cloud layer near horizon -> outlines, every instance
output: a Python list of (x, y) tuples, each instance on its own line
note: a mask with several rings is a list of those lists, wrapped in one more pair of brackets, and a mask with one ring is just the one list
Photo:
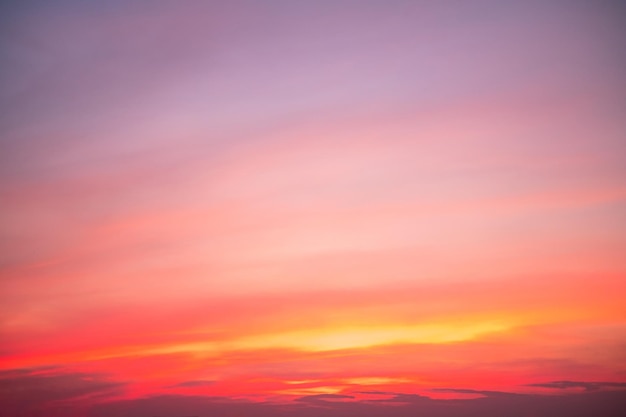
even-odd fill
[[(472, 415), (498, 415), (525, 416), (529, 414), (539, 417), (558, 416), (580, 417), (598, 413), (607, 417), (621, 416), (625, 403), (622, 391), (601, 391), (564, 395), (519, 394), (495, 391), (480, 391), (465, 389), (441, 389), (436, 391), (467, 394), (478, 398), (434, 399), (420, 395), (379, 391), (357, 392), (353, 395), (319, 394), (302, 396), (289, 403), (262, 403), (246, 400), (206, 395), (181, 395), (173, 394), (149, 396), (137, 399), (119, 399), (111, 401), (98, 401), (99, 397), (106, 397), (119, 390), (123, 384), (114, 384), (101, 375), (55, 373), (53, 368), (28, 371), (22, 370), (0, 373), (0, 403), (3, 415), (24, 416), (53, 415), (59, 417), (82, 415), (107, 417), (128, 416), (147, 417), (157, 415), (165, 417), (176, 417), (184, 415), (218, 415), (226, 417), (241, 415), (285, 417), (309, 417), (321, 414), (339, 417), (359, 415), (403, 417), (418, 414), (445, 417), (458, 417)], [(587, 382), (557, 381), (556, 386), (589, 386)], [(616, 386), (612, 383), (593, 383), (598, 389), (601, 385)]]

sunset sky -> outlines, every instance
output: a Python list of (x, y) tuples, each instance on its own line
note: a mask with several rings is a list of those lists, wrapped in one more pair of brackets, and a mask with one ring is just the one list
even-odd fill
[(179, 417), (518, 416), (522, 417), (617, 416), (626, 408), (626, 159), (626, 9), (616, 1), (223, 0), (219, 1), (42, 1), (4, 2), (0, 12), (0, 417)]

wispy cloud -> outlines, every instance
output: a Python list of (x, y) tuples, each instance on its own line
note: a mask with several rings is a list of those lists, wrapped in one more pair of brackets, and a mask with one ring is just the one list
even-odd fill
[(529, 386), (547, 388), (552, 388), (561, 390), (573, 388), (581, 388), (587, 391), (597, 391), (602, 389), (611, 388), (626, 388), (626, 382), (606, 382), (584, 381), (552, 381), (554, 382), (541, 383), (529, 384)]
[(171, 386), (171, 387), (175, 388), (202, 387), (207, 387), (211, 386), (215, 384), (215, 381), (203, 380), (194, 380), (190, 381), (185, 381), (172, 385)]

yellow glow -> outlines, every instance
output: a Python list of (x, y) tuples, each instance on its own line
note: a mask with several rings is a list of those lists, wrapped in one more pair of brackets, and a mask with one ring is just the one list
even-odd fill
[(279, 334), (259, 336), (240, 340), (235, 343), (236, 347), (246, 349), (252, 349), (278, 347), (286, 347), (309, 351), (325, 351), (347, 349), (363, 348), (380, 345), (409, 343), (418, 344), (445, 343), (455, 342), (473, 339), (484, 334), (506, 330), (511, 327), (499, 323), (485, 322), (484, 323), (462, 324), (435, 324), (408, 326), (370, 327), (357, 327), (291, 332)]
[(307, 384), (312, 383), (316, 383), (321, 381), (316, 379), (311, 379), (309, 380), (291, 380), (285, 381), (285, 383), (293, 385)]
[[(359, 326), (319, 329), (258, 335), (227, 340), (194, 342), (181, 344), (162, 345), (127, 348), (118, 351), (86, 354), (84, 360), (102, 359), (120, 357), (181, 353), (189, 353), (204, 357), (211, 356), (217, 357), (224, 352), (237, 350), (274, 349), (292, 349), (313, 352), (366, 348), (374, 346), (397, 344), (432, 344), (457, 342), (471, 340), (486, 334), (510, 330), (513, 325), (493, 322), (479, 322), (477, 323), (430, 324), (400, 326), (374, 327)], [(354, 383), (366, 385), (379, 383), (380, 378), (356, 378)], [(313, 381), (292, 381), (292, 384), (315, 382)]]
[(327, 386), (322, 386), (320, 387), (315, 387), (296, 389), (292, 389), (276, 391), (277, 394), (302, 396), (303, 395), (328, 394), (335, 394), (341, 392), (345, 387)]

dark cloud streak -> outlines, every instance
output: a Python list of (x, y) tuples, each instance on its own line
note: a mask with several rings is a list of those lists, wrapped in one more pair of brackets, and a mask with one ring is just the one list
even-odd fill
[(544, 383), (529, 384), (528, 386), (547, 388), (562, 389), (578, 388), (582, 388), (586, 391), (597, 391), (602, 389), (613, 388), (626, 388), (626, 382), (599, 382), (577, 381), (552, 381), (554, 382)]
[(0, 417), (9, 416), (39, 416), (50, 415), (51, 411), (62, 413), (61, 409), (66, 409), (70, 414), (80, 407), (90, 407), (98, 400), (106, 399), (121, 393), (125, 384), (107, 379), (104, 375), (96, 374), (64, 372), (56, 368), (47, 367), (45, 368), (10, 370), (0, 372)]
[(206, 387), (211, 386), (215, 384), (215, 381), (205, 380), (189, 380), (191, 381), (186, 381), (176, 384), (170, 386), (170, 387), (175, 388), (181, 388), (202, 387)]

